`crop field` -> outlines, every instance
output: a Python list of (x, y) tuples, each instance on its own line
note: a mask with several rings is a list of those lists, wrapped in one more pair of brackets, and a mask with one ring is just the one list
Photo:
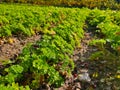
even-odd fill
[[(79, 83), (86, 85), (86, 87), (82, 87), (82, 84), (80, 90), (97, 90), (104, 90), (104, 88), (115, 88), (109, 90), (119, 90), (120, 86), (119, 81), (120, 83), (120, 11), (111, 10), (107, 9), (107, 10), (92, 9), (92, 10), (85, 8), (67, 8), (63, 7), (43, 6), (32, 5), (6, 4), (0, 4), (0, 63), (0, 89), (3, 90), (44, 90), (39, 88), (41, 88), (45, 85), (52, 89), (58, 88), (64, 85), (66, 80), (73, 77), (73, 82), (79, 78)], [(90, 50), (96, 49), (95, 52), (90, 53), (89, 57), (85, 57), (85, 61), (82, 61), (82, 59), (79, 59), (79, 66), (86, 69), (86, 66), (81, 65), (81, 62), (88, 64), (87, 70), (92, 72), (89, 73), (91, 80), (82, 81), (80, 77), (82, 74), (77, 71), (75, 73), (75, 69), (77, 66), (76, 62), (73, 58), (76, 50), (80, 51), (83, 47), (84, 49), (83, 40), (88, 37), (84, 34), (91, 33), (90, 39), (87, 44), (88, 48), (93, 48)], [(15, 57), (5, 58), (8, 57), (2, 54), (2, 48), (4, 48), (4, 45), (10, 45), (12, 46), (15, 42), (14, 38), (23, 39), (32, 37), (33, 36), (41, 36), (41, 38), (33, 43), (27, 43), (23, 48), (21, 52)], [(83, 57), (79, 55), (79, 58)], [(109, 87), (103, 87), (107, 85)], [(88, 85), (87, 87), (86, 82)], [(90, 51), (85, 51), (88, 52)], [(47, 90), (49, 89), (44, 89)], [(71, 90), (73, 89), (68, 89)]]

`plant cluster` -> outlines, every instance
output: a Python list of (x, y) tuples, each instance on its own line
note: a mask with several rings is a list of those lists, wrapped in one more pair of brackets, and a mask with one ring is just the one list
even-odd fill
[[(74, 63), (71, 57), (75, 48), (75, 47), (80, 48), (80, 39), (83, 38), (84, 33), (83, 28), (86, 18), (89, 12), (89, 10), (88, 9), (68, 8), (46, 7), (30, 6), (5, 5), (1, 5), (2, 8), (0, 10), (3, 12), (0, 12), (5, 19), (6, 22), (3, 21), (3, 18), (1, 18), (1, 36), (5, 36), (5, 35), (9, 36), (20, 33), (23, 35), (31, 35), (34, 33), (42, 33), (42, 39), (34, 44), (28, 44), (23, 50), (20, 56), (17, 57), (16, 62), (20, 62), (19, 63), (15, 63), (7, 68), (6, 68), (1, 72), (2, 74), (0, 78), (1, 79), (0, 83), (2, 88), (11, 88), (11, 90), (15, 90), (21, 88), (27, 88), (24, 90), (31, 89), (36, 89), (40, 87), (43, 83), (48, 83), (49, 85), (53, 85), (56, 87), (61, 86), (64, 81), (64, 79), (70, 76), (74, 68)], [(8, 28), (5, 31), (4, 28)]]
[[(75, 8), (45, 7), (21, 5), (12, 5), (0, 4), (0, 38), (9, 37), (16, 35), (25, 36), (30, 36), (36, 34), (42, 34), (42, 38), (34, 44), (29, 44), (24, 48), (22, 52), (17, 58), (13, 64), (11, 62), (5, 69), (1, 70), (0, 77), (0, 87), (4, 90), (8, 90), (8, 88), (12, 90), (20, 89), (21, 90), (25, 90), (36, 89), (40, 87), (41, 85), (46, 83), (51, 86), (54, 85), (54, 87), (56, 87), (60, 86), (64, 82), (65, 78), (69, 77), (74, 68), (74, 63), (71, 57), (75, 48), (81, 48), (80, 43), (80, 39), (83, 38), (84, 32), (83, 28), (86, 24), (91, 27), (95, 27), (93, 32), (97, 33), (97, 39), (90, 43), (93, 45), (98, 46), (99, 50), (100, 51), (95, 53), (88, 59), (97, 60), (109, 60), (109, 63), (105, 64), (104, 67), (108, 67), (113, 64), (117, 68), (115, 68), (113, 76), (117, 78), (120, 77), (118, 73), (120, 69), (119, 65), (120, 61), (119, 55), (120, 49), (120, 20), (119, 22), (120, 16), (120, 12), (118, 11), (106, 10), (101, 10), (97, 9), (91, 10), (85, 8), (81, 9)], [(111, 51), (113, 51), (116, 53), (111, 53)], [(93, 74), (93, 76), (98, 76)], [(104, 76), (106, 75), (105, 73)]]
[(89, 25), (91, 25), (91, 26), (96, 28), (95, 32), (96, 32), (98, 33), (100, 38), (104, 39), (106, 42), (110, 43), (112, 49), (113, 48), (115, 50), (119, 51), (120, 39), (120, 35), (119, 37), (120, 33), (120, 28), (119, 23), (120, 23), (119, 21), (120, 15), (119, 11), (103, 10), (103, 11), (96, 9), (94, 9), (90, 14), (88, 18)]

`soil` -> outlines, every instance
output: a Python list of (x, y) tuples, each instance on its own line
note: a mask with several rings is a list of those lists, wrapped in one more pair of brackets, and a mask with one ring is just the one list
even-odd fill
[(25, 45), (26, 47), (26, 44), (30, 43), (34, 43), (39, 40), (41, 39), (41, 35), (37, 34), (38, 35), (33, 35), (35, 36), (21, 38), (16, 36), (14, 37), (8, 38), (11, 39), (11, 42), (5, 41), (8, 39), (5, 40), (1, 39), (2, 44), (1, 42), (0, 44), (0, 60), (8, 60), (16, 58), (21, 52), (24, 47)]

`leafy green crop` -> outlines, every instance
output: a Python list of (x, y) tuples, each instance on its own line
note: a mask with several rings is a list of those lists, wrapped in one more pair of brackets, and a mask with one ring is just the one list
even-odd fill
[(91, 12), (88, 17), (88, 21), (91, 26), (96, 28), (96, 32), (98, 32), (100, 36), (101, 34), (105, 37), (103, 37), (106, 41), (107, 42), (111, 43), (111, 48), (114, 48), (116, 51), (120, 44), (120, 38), (119, 34), (120, 36), (119, 31), (120, 31), (119, 20), (119, 13), (118, 11), (104, 10), (103, 11), (96, 9), (95, 9), (92, 11)]
[(89, 9), (68, 8), (48, 7), (44, 7), (21, 5), (10, 5), (4, 6), (6, 5), (0, 5), (0, 16), (1, 16), (5, 17), (0, 19), (3, 19), (0, 21), (1, 25), (0, 32), (0, 37), (16, 35), (23, 35), (29, 36), (33, 35), (37, 33), (42, 33), (42, 39), (34, 44), (28, 44), (23, 50), (21, 54), (17, 57), (17, 61), (19, 61), (19, 63), (12, 65), (4, 70), (4, 77), (2, 74), (0, 84), (6, 83), (6, 85), (11, 85), (11, 83), (17, 83), (24, 86), (28, 85), (31, 89), (36, 89), (40, 87), (43, 83), (48, 83), (49, 85), (53, 85), (57, 87), (58, 87), (63, 84), (65, 78), (70, 76), (72, 71), (74, 70), (74, 63), (71, 57), (75, 48), (76, 47), (80, 47), (80, 39), (83, 38), (84, 32), (83, 28), (86, 18), (89, 13)]
[[(48, 83), (48, 85), (53, 85), (56, 87), (58, 87), (63, 84), (64, 80), (71, 75), (71, 73), (74, 69), (74, 63), (70, 56), (74, 54), (73, 53), (74, 49), (77, 48), (81, 47), (80, 42), (81, 40), (84, 36), (84, 32), (83, 28), (87, 23), (87, 25), (95, 28), (94, 32), (98, 34), (96, 35), (101, 39), (98, 39), (94, 40), (90, 43), (95, 46), (98, 46), (99, 50), (99, 52), (95, 52), (89, 59), (96, 60), (100, 59), (104, 60), (111, 60), (108, 66), (112, 64), (113, 62), (117, 60), (119, 61), (120, 60), (118, 55), (119, 55), (120, 49), (120, 32), (119, 11), (104, 10), (100, 10), (96, 9), (90, 10), (85, 8), (81, 9), (77, 8), (73, 8), (51, 7), (45, 7), (21, 5), (8, 5), (0, 4), (0, 38), (5, 37), (10, 37), (14, 35), (21, 36), (29, 36), (37, 34), (42, 34), (42, 39), (33, 44), (29, 44), (25, 47), (24, 48), (21, 54), (20, 54), (15, 61), (18, 63), (11, 64), (1, 72), (0, 79), (0, 88), (4, 90), (8, 90), (8, 88), (11, 90), (25, 90), (36, 89), (40, 87), (43, 83)], [(114, 55), (115, 53), (112, 54), (109, 50), (106, 49), (106, 47), (109, 42), (110, 47), (109, 48), (117, 52), (118, 54)], [(120, 67), (116, 65), (117, 69)], [(116, 60), (113, 59), (117, 57), (117, 59)]]

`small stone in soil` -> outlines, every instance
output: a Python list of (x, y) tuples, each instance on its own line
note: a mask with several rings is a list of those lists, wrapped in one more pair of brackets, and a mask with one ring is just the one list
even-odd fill
[(79, 72), (78, 77), (77, 79), (81, 81), (90, 82), (91, 80), (91, 79), (87, 70), (80, 70), (80, 74)]

